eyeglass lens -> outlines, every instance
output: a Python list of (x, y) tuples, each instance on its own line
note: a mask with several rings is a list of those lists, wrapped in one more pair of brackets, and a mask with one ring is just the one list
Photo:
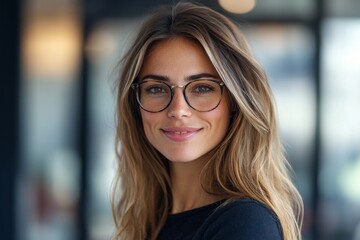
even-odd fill
[[(222, 95), (222, 90), (221, 83), (214, 80), (198, 80), (187, 83), (185, 86), (182, 86), (185, 99), (189, 106), (196, 110), (201, 111), (210, 111), (217, 107), (220, 102)], [(168, 107), (171, 102), (173, 95), (173, 89), (180, 86), (171, 86), (162, 81), (151, 80), (142, 82), (138, 85), (137, 94), (137, 98), (139, 103), (144, 110), (151, 112), (158, 112), (163, 110)]]

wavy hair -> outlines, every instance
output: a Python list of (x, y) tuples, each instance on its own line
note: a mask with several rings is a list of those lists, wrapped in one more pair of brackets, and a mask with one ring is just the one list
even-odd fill
[(276, 215), (281, 223), (284, 240), (301, 239), (301, 226), (303, 215), (303, 206), (301, 198), (291, 180), (289, 173), (290, 167), (284, 156), (284, 152), (280, 139), (273, 96), (265, 74), (252, 55), (245, 39), (236, 24), (224, 16), (213, 10), (201, 5), (181, 2), (171, 6), (162, 7), (152, 14), (142, 26), (132, 45), (121, 61), (122, 68), (117, 88), (117, 109), (116, 150), (118, 167), (113, 192), (112, 207), (116, 230), (114, 239), (156, 239), (167, 218), (172, 202), (168, 161), (148, 142), (144, 132), (138, 105), (131, 86), (138, 76), (145, 56), (154, 43), (176, 36), (186, 37), (200, 43), (226, 86), (230, 96), (233, 111), (230, 126), (224, 140), (213, 151), (212, 157), (204, 167), (201, 176), (201, 184), (205, 191), (223, 196), (230, 200), (241, 198), (252, 198), (268, 206)]

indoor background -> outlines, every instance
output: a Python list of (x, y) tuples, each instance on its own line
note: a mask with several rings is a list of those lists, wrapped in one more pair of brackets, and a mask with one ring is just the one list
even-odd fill
[[(110, 207), (111, 189), (115, 166), (114, 144), (115, 98), (114, 86), (118, 73), (118, 62), (147, 13), (158, 5), (175, 2), (175, 0), (17, 0), (1, 3), (1, 57), (2, 77), (0, 85), (1, 113), (0, 122), (1, 128), (0, 239), (33, 240), (94, 240), (110, 239), (114, 228)], [(303, 198), (305, 206), (303, 240), (360, 240), (360, 0), (354, 0), (231, 0), (198, 1), (219, 11), (237, 22), (247, 38), (257, 59), (266, 70), (275, 95), (286, 154), (294, 170), (293, 179)]]

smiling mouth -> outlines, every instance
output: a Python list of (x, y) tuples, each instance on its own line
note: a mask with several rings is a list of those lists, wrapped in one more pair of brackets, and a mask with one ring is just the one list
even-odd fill
[(172, 133), (177, 134), (184, 134), (191, 133), (187, 131), (179, 132), (176, 131)]
[(169, 139), (176, 142), (187, 141), (193, 138), (198, 132), (202, 130), (202, 128), (198, 129), (196, 128), (192, 128), (194, 129), (181, 130), (165, 129), (161, 129), (165, 136)]

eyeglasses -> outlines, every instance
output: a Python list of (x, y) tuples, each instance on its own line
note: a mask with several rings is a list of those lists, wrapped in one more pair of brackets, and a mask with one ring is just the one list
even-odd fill
[(184, 97), (188, 105), (195, 110), (202, 112), (206, 112), (214, 110), (220, 103), (222, 98), (224, 83), (213, 80), (205, 79), (207, 80), (194, 80), (182, 86), (176, 85), (171, 85), (163, 81), (153, 80), (147, 80), (140, 83), (136, 83), (132, 84), (132, 88), (136, 91), (136, 97), (140, 107), (146, 111), (154, 113), (160, 112), (166, 109), (170, 104), (174, 95), (174, 87), (182, 88)]

